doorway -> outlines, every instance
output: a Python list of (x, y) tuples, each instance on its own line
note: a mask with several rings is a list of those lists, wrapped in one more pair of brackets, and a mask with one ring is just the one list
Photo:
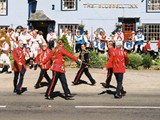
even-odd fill
[(126, 40), (132, 35), (132, 31), (135, 31), (136, 29), (136, 22), (139, 22), (139, 18), (119, 18), (119, 22), (122, 22), (122, 27), (124, 35), (124, 40)]
[(43, 33), (44, 38), (45, 40), (48, 33), (48, 30), (51, 29), (54, 31), (55, 23), (55, 21), (29, 21), (30, 24), (32, 24), (32, 29), (37, 29), (38, 31), (42, 31)]

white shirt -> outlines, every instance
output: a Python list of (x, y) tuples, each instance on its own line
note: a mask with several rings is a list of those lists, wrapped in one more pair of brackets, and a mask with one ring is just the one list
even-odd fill
[(27, 39), (29, 39), (29, 35), (27, 34), (21, 34), (19, 38), (20, 38), (21, 41), (22, 39), (23, 44), (27, 44)]
[(144, 40), (144, 35), (141, 33), (139, 36), (138, 33), (135, 37), (135, 40), (138, 41)]
[(70, 46), (72, 45), (73, 40), (73, 36), (71, 35), (67, 35), (67, 39)]
[(56, 40), (57, 38), (57, 37), (56, 33), (50, 32), (52, 33), (48, 33), (47, 36), (47, 40), (48, 42), (52, 40)]
[(42, 43), (44, 40), (44, 39), (43, 35), (39, 35), (38, 33), (37, 38), (39, 43), (42, 44)]
[(9, 48), (9, 44), (5, 41), (4, 43), (3, 41), (2, 47), (1, 49), (3, 50), (1, 51), (8, 52)]
[(123, 32), (116, 32), (115, 36), (115, 40), (118, 41), (123, 41), (124, 40), (124, 36)]

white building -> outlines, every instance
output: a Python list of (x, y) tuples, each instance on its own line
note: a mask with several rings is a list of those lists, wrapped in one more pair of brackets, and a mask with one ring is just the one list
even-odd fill
[(157, 41), (160, 37), (160, 0), (0, 0), (0, 27), (7, 26), (11, 26), (15, 28), (19, 25), (24, 26), (31, 25), (35, 28), (45, 31), (49, 28), (55, 28), (55, 31), (59, 32), (66, 27), (72, 29), (74, 33), (77, 28), (78, 24), (84, 24), (86, 30), (93, 34), (96, 29), (100, 28), (104, 29), (108, 37), (115, 28), (116, 23), (122, 24), (122, 29), (124, 33), (126, 40), (133, 30), (136, 31), (139, 25), (143, 25), (145, 38), (146, 40), (150, 40)]

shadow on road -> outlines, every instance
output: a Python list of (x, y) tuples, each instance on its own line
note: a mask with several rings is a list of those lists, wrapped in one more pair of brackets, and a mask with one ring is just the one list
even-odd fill
[[(62, 97), (60, 98), (66, 99), (65, 95), (63, 95), (65, 94), (60, 92), (60, 91), (56, 91), (52, 93), (51, 94), (51, 98), (53, 98), (53, 99), (57, 97)], [(72, 94), (72, 98), (68, 99), (70, 100), (74, 100), (74, 98), (73, 97), (77, 94)]]
[(41, 82), (40, 86), (41, 84), (41, 88), (42, 87), (48, 86), (50, 84), (47, 82)]
[(116, 91), (108, 90), (104, 91), (100, 92), (102, 93), (98, 93), (98, 95), (107, 94), (111, 95), (115, 95), (116, 93)]
[[(84, 80), (79, 80), (77, 84), (76, 85), (86, 84), (87, 85), (92, 85), (90, 84)], [(74, 83), (73, 86), (75, 85)]]
[(112, 85), (107, 85), (106, 87), (106, 83), (99, 83), (103, 86), (101, 87), (108, 88), (112, 88), (116, 89), (116, 87)]

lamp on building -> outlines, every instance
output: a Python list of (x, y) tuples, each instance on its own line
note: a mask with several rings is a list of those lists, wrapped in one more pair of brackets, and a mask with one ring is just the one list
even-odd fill
[(52, 10), (55, 10), (55, 5), (52, 5)]
[(141, 0), (141, 2), (144, 2), (144, 0)]

